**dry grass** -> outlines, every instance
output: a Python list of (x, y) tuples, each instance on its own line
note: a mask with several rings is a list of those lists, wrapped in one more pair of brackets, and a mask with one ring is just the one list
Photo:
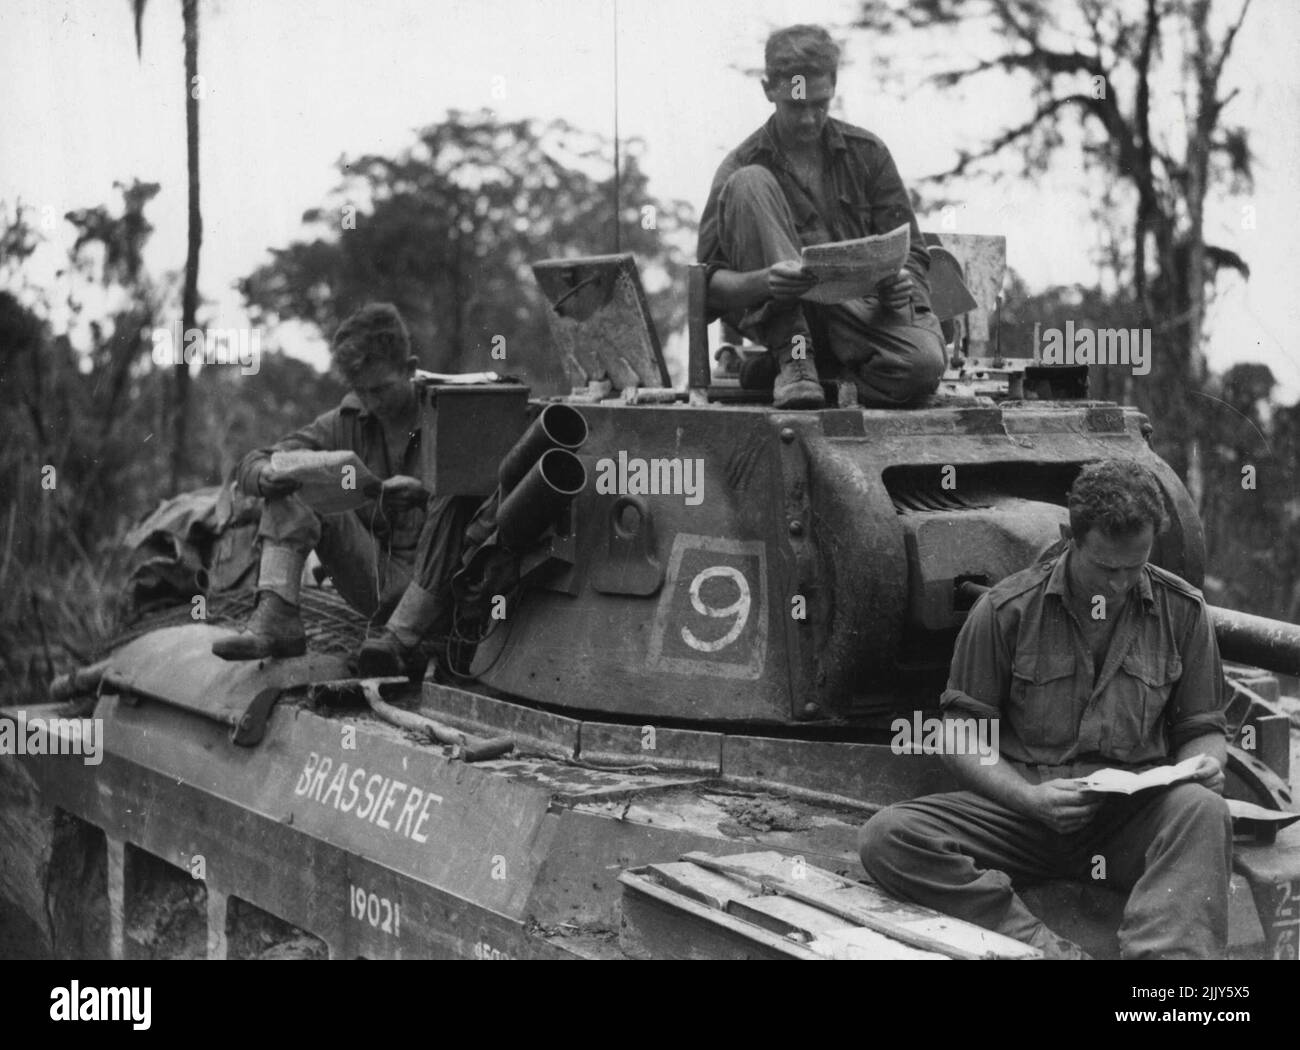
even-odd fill
[(85, 552), (67, 558), (55, 568), (37, 561), (0, 558), (0, 705), (44, 703), (48, 685), (53, 676), (90, 662), (117, 630), (118, 599), (124, 579), (124, 559), (110, 547), (95, 557)]

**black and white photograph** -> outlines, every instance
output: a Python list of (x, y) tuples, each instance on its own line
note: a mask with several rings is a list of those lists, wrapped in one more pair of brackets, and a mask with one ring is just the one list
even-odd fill
[[(1300, 3), (1276, 0), (0, 0), (0, 791), (0, 959), (43, 963), (32, 1017), (139, 1029), (203, 992), (165, 963), (187, 960), (867, 961), (889, 988), (934, 984), (908, 961), (1146, 961), (1107, 969), (1082, 1025), (1248, 1025), (1266, 1015), (1268, 962), (1300, 959), (1300, 353)], [(971, 988), (1001, 988), (1005, 972), (975, 967)], [(265, 995), (265, 979), (233, 967), (238, 986)], [(362, 968), (362, 989), (405, 977)]]

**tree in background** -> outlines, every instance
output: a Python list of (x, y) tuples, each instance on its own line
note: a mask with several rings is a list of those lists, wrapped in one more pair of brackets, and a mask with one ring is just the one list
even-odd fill
[[(85, 661), (113, 631), (122, 562), (114, 548), (126, 528), (174, 492), (169, 480), (170, 451), (160, 438), (169, 424), (168, 374), (151, 361), (152, 334), (178, 279), (155, 280), (143, 266), (143, 251), (153, 230), (145, 212), (160, 186), (138, 181), (118, 186), (121, 204), (77, 209), (64, 216), (75, 233), (60, 280), (62, 301), (52, 303), (52, 289), (32, 287), (24, 267), (42, 242), (25, 208), (0, 206), (0, 446), (0, 702), (33, 696), (54, 671)], [(342, 387), (307, 364), (264, 348), (255, 380), (236, 367), (204, 366), (195, 377), (191, 467), (204, 482), (218, 483), (249, 448), (267, 444), (340, 398)]]
[[(1204, 529), (1207, 565), (1206, 590), (1210, 602), (1300, 623), (1300, 406), (1280, 407), (1271, 400), (1276, 382), (1269, 367), (1260, 363), (1238, 363), (1221, 375), (1209, 375), (1202, 388), (1188, 391), (1189, 409), (1197, 423), (1196, 451), (1185, 480), (1196, 502)], [(1010, 356), (1029, 357), (1034, 323), (1062, 329), (1068, 319), (1080, 327), (1136, 327), (1139, 307), (1129, 298), (1082, 286), (1057, 286), (1033, 293), (1015, 270), (1008, 270), (1005, 300), (1000, 317), (1001, 349)], [(1116, 369), (1098, 366), (1090, 370), (1091, 395), (1126, 401), (1118, 389), (1132, 378)], [(1156, 417), (1156, 434), (1162, 422)]]
[[(980, 62), (937, 73), (932, 80), (942, 88), (987, 75), (1009, 75), (1024, 85), (1029, 113), (974, 151), (963, 153), (941, 182), (978, 172), (986, 160), (1018, 153), (1026, 177), (1042, 176), (1076, 138), (1081, 143), (1082, 159), (1105, 186), (1115, 182), (1125, 190), (1115, 201), (1129, 212), (1109, 211), (1105, 219), (1124, 232), (1129, 246), (1114, 257), (1118, 286), (1130, 289), (1143, 327), (1152, 327), (1156, 361), (1147, 382), (1138, 385), (1135, 400), (1158, 421), (1156, 449), (1186, 479), (1196, 432), (1192, 391), (1206, 380), (1202, 346), (1206, 301), (1220, 269), (1229, 268), (1248, 276), (1247, 263), (1233, 251), (1205, 242), (1205, 204), (1210, 192), (1243, 193), (1253, 186), (1247, 129), (1230, 123), (1224, 115), (1236, 92), (1222, 93), (1223, 74), (1251, 0), (1235, 0), (1228, 9), (1209, 0), (1075, 0), (1071, 3), (1042, 0), (864, 0), (857, 26), (879, 33), (922, 32), (947, 41), (981, 39), (972, 29), (987, 30), (995, 50)], [(1185, 107), (1185, 121), (1167, 119), (1177, 100)], [(1177, 83), (1179, 95), (1157, 93), (1158, 85)]]
[[(637, 253), (657, 327), (664, 336), (684, 323), (684, 271), (694, 215), (684, 202), (660, 202), (649, 194), (638, 140), (624, 144), (617, 217), (613, 201), (609, 143), (558, 120), (542, 126), (531, 120), (500, 122), (489, 113), (463, 114), (452, 110), (445, 122), (423, 129), (414, 148), (396, 158), (369, 155), (339, 162), (343, 180), (329, 205), (308, 211), (302, 219), (316, 229), (315, 237), (272, 252), (272, 261), (246, 278), (240, 286), (255, 319), (272, 324), (293, 318), (310, 324), (328, 339), (342, 319), (369, 301), (392, 301), (403, 314), (425, 367), (438, 371), (497, 370), (526, 377), (542, 392), (559, 389), (564, 381), (546, 323), (546, 304), (531, 273), (530, 264), (544, 258), (607, 253), (613, 250), (615, 222), (619, 222), (621, 249)], [(491, 353), (504, 345), (504, 361)]]
[(1212, 376), (1205, 390), (1191, 393), (1199, 432), (1197, 469), (1192, 473), (1200, 493), (1201, 516), (1205, 529), (1207, 560), (1217, 578), (1212, 582), (1224, 604), (1277, 616), (1287, 616), (1291, 602), (1292, 581), (1296, 581), (1295, 493), (1297, 460), (1286, 458), (1288, 442), (1284, 416), (1280, 416), (1270, 401), (1276, 381), (1268, 365), (1241, 362), (1230, 367), (1222, 376)]
[[(182, 332), (189, 332), (197, 327), (199, 261), (202, 238), (199, 173), (199, 122), (198, 105), (202, 92), (198, 71), (198, 53), (199, 35), (198, 0), (181, 0), (184, 48), (188, 211), (187, 232), (187, 249), (182, 296)], [(171, 434), (170, 465), (172, 490), (179, 490), (187, 469), (187, 434), (191, 377), (188, 364), (179, 363), (174, 366), (174, 396), (171, 409)], [(132, 0), (137, 57), (142, 53), (142, 23), (147, 0)]]

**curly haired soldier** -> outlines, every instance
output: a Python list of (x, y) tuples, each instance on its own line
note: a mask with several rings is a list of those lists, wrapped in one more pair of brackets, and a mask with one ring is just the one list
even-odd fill
[[(1154, 538), (1167, 524), (1159, 488), (1149, 471), (1130, 461), (1105, 461), (1083, 469), (1069, 495), (1071, 542), (1060, 556), (1001, 580), (975, 603), (958, 638), (941, 706), (947, 716), (999, 719), (1001, 760), (988, 766), (973, 755), (946, 754), (943, 761), (967, 790), (925, 797), (886, 808), (866, 823), (860, 838), (860, 858), (872, 878), (891, 892), (1040, 947), (1050, 957), (1081, 957), (1077, 947), (1055, 936), (1029, 911), (1012, 888), (1013, 878), (1089, 878), (1102, 856), (1108, 883), (1130, 891), (1118, 937), (1124, 958), (1216, 958), (1226, 951), (1232, 831), (1223, 792), (1226, 755), (1225, 691), (1218, 649), (1201, 593), (1183, 580), (1148, 563)], [(1101, 795), (1084, 789), (1078, 779), (1102, 767), (1139, 770), (1200, 755), (1195, 781), (1123, 795)]]

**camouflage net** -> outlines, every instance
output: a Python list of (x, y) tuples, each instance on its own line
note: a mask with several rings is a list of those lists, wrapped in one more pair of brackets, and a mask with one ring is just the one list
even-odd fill
[[(332, 587), (304, 587), (299, 598), (309, 651), (325, 654), (350, 655), (358, 650), (366, 635), (368, 618), (350, 606)], [(193, 623), (192, 605), (186, 604), (170, 607), (141, 617), (111, 639), (94, 658), (99, 659), (120, 646), (154, 630)], [(252, 612), (255, 601), (255, 591), (239, 591), (207, 597), (206, 622), (213, 625), (242, 624)]]

